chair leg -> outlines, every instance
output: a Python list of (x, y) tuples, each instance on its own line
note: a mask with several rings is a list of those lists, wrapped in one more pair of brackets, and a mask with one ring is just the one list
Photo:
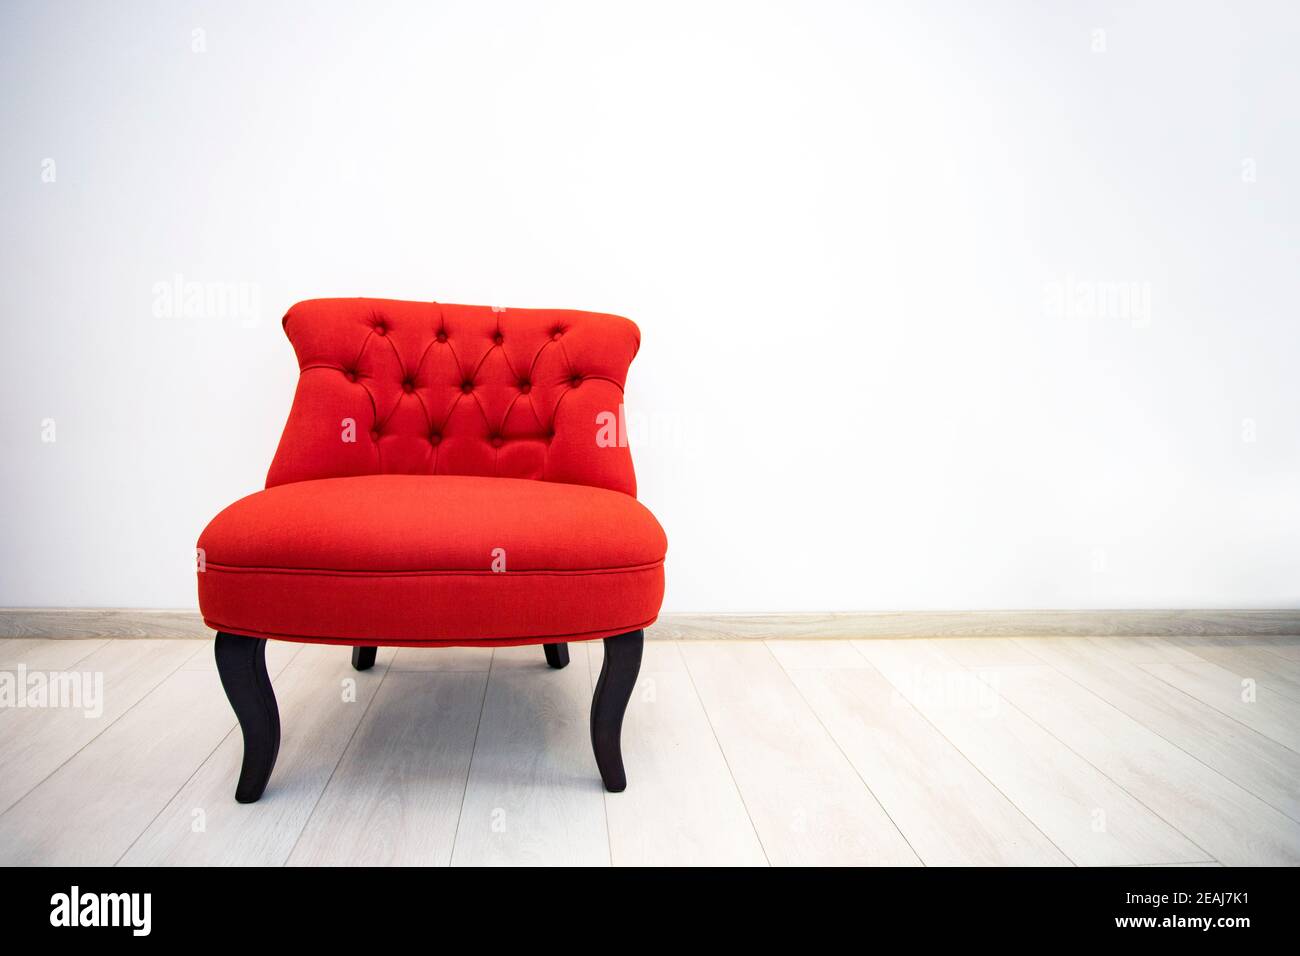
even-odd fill
[(591, 712), (591, 738), (596, 761), (606, 789), (610, 792), (622, 792), (627, 786), (621, 751), (621, 731), (624, 714), (638, 676), (642, 655), (644, 635), (642, 629), (613, 637), (604, 639), (604, 661), (595, 690)]
[(570, 658), (567, 643), (549, 643), (543, 645), (546, 660), (549, 666), (556, 669), (561, 669), (569, 664)]
[(356, 671), (364, 671), (373, 667), (376, 661), (377, 647), (371, 646), (354, 646), (352, 650), (352, 665)]
[(265, 663), (266, 640), (222, 632), (218, 632), (215, 641), (215, 658), (222, 685), (241, 727), (244, 743), (243, 761), (235, 796), (239, 803), (256, 802), (264, 792), (278, 755), (280, 740), (280, 724), (277, 705)]

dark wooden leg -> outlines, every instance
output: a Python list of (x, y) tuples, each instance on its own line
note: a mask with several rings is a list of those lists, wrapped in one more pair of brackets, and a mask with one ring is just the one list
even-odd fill
[(549, 666), (556, 669), (561, 669), (569, 664), (570, 658), (567, 643), (549, 643), (543, 645), (546, 659)]
[(377, 651), (377, 647), (371, 646), (354, 646), (352, 650), (352, 665), (356, 671), (361, 671), (368, 670), (374, 666), (376, 659)]
[(278, 710), (265, 663), (266, 640), (219, 632), (215, 641), (216, 664), (223, 687), (241, 727), (244, 743), (243, 762), (235, 796), (239, 803), (256, 802), (264, 791), (277, 758), (280, 741), (280, 724)]
[(643, 630), (638, 630), (614, 637), (604, 639), (604, 661), (595, 690), (591, 712), (591, 736), (594, 753), (605, 788), (611, 792), (622, 792), (627, 786), (621, 751), (621, 731), (624, 714), (638, 676), (643, 648)]

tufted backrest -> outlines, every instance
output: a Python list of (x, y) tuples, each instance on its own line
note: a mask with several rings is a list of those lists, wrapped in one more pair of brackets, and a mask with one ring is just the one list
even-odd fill
[(311, 479), (376, 474), (474, 475), (525, 478), (597, 486), (635, 495), (635, 476), (622, 425), (623, 391), (628, 368), (639, 347), (639, 331), (632, 322), (619, 316), (576, 311), (521, 309), (357, 298), (308, 300), (293, 306), (282, 321), (301, 368), (292, 408), (267, 478), (267, 487)]

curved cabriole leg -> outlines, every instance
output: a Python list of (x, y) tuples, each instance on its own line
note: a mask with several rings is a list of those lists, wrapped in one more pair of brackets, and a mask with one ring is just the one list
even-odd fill
[(560, 669), (569, 664), (570, 658), (567, 643), (549, 643), (543, 645), (546, 660), (549, 666), (556, 669)]
[(376, 661), (377, 647), (354, 646), (352, 650), (352, 665), (356, 671), (361, 671), (367, 670), (373, 667)]
[(638, 630), (614, 637), (604, 639), (604, 661), (595, 690), (591, 712), (591, 738), (596, 761), (606, 789), (610, 792), (622, 792), (627, 786), (621, 751), (621, 731), (624, 714), (638, 676), (643, 648), (643, 630)]
[(266, 640), (218, 632), (215, 643), (216, 664), (224, 690), (236, 715), (243, 734), (244, 746), (243, 762), (235, 796), (239, 803), (256, 802), (264, 791), (277, 758), (280, 741), (280, 724), (278, 710), (265, 663)]

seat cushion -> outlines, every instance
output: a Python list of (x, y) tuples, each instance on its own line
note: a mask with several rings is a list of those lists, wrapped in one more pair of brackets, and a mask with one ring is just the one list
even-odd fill
[(463, 476), (375, 475), (305, 481), (275, 486), (237, 501), (214, 518), (200, 537), (199, 605), (206, 623), (214, 629), (243, 635), (305, 641), (393, 645), (507, 645), (606, 637), (645, 627), (656, 618), (662, 598), (666, 537), (652, 514), (632, 496), (608, 489), (525, 479)]

